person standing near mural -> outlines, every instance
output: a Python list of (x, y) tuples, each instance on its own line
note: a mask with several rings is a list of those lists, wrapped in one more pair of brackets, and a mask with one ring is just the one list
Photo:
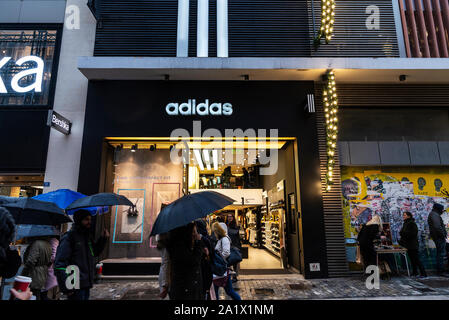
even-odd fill
[(400, 237), (399, 244), (407, 249), (407, 252), (410, 258), (413, 270), (412, 276), (418, 276), (417, 268), (418, 270), (418, 267), (422, 278), (427, 276), (425, 269), (422, 263), (419, 258), (418, 230), (415, 220), (410, 212), (403, 212), (403, 221), (404, 221), (402, 229), (400, 231)]
[(383, 231), (382, 221), (379, 215), (374, 215), (370, 221), (364, 225), (362, 227), (358, 235), (357, 239), (359, 243), (360, 247), (360, 252), (363, 260), (364, 268), (366, 268), (371, 265), (377, 265), (376, 252), (374, 246), (374, 240), (379, 237), (379, 232)]
[(444, 275), (444, 258), (446, 254), (446, 242), (447, 232), (441, 216), (444, 210), (443, 205), (436, 203), (433, 206), (433, 208), (428, 217), (428, 223), (429, 227), (430, 235), (436, 246), (436, 259), (437, 273), (440, 275)]

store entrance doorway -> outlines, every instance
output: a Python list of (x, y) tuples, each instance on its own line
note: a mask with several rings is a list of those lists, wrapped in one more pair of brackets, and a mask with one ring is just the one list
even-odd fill
[[(239, 240), (237, 245), (241, 248), (243, 259), (239, 266), (242, 274), (268, 273), (283, 273), (292, 267), (299, 271), (300, 251), (297, 215), (290, 215), (290, 208), (298, 206), (299, 196), (296, 144), (296, 138), (278, 138), (274, 141), (266, 140), (233, 139), (235, 140), (216, 139), (212, 142), (198, 141), (192, 138), (183, 144), (187, 150), (179, 150), (183, 160), (178, 163), (173, 162), (172, 150), (180, 145), (167, 138), (105, 138), (110, 148), (110, 159), (105, 165), (107, 190), (125, 195), (136, 203), (139, 214), (137, 218), (127, 215), (125, 208), (113, 208), (108, 221), (103, 222), (109, 226), (112, 237), (107, 254), (109, 259), (146, 259), (159, 257), (155, 239), (149, 235), (163, 203), (169, 203), (186, 194), (210, 190), (221, 193), (235, 200), (233, 204), (207, 217), (210, 229), (213, 222), (228, 222), (228, 217), (232, 216), (236, 223), (234, 234), (238, 235)], [(265, 169), (271, 166), (276, 168), (267, 174)], [(266, 163), (267, 157), (272, 162)], [(288, 225), (294, 222), (294, 227)]]

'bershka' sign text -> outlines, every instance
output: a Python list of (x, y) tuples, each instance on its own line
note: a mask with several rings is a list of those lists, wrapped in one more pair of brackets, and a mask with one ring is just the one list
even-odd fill
[(72, 123), (67, 119), (56, 112), (52, 110), (49, 110), (48, 115), (47, 125), (57, 130), (66, 135), (70, 134), (71, 128)]

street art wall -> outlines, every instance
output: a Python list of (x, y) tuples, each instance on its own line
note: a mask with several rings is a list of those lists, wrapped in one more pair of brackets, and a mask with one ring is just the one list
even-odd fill
[(377, 168), (355, 167), (342, 167), (342, 187), (344, 223), (348, 262), (351, 269), (355, 269), (356, 240), (360, 226), (371, 220), (372, 214), (379, 214), (384, 223), (390, 223), (393, 244), (397, 244), (400, 237), (399, 233), (403, 225), (402, 214), (406, 210), (413, 214), (419, 230), (418, 236), (420, 247), (420, 254), (426, 268), (434, 268), (434, 243), (430, 239), (427, 218), (435, 202), (445, 206), (446, 211), (441, 216), (449, 231), (449, 198), (446, 194), (449, 189), (449, 169), (432, 167), (404, 168)]

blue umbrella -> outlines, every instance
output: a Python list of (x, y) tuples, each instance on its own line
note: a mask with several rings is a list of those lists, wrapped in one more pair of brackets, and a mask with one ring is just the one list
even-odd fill
[(20, 224), (22, 225), (17, 225), (16, 232), (16, 240), (22, 239), (23, 238), (28, 237), (47, 236), (60, 235), (60, 231), (56, 227), (49, 225), (36, 225)]
[[(33, 197), (35, 199), (54, 203), (61, 208), (65, 209), (76, 200), (86, 197), (86, 195), (73, 191), (69, 189), (59, 189), (54, 191), (46, 193)], [(91, 215), (95, 215), (98, 213), (96, 212), (103, 213), (109, 209), (106, 207), (89, 207), (84, 209), (89, 211)], [(70, 216), (79, 209), (69, 210), (67, 212)]]
[(167, 232), (176, 228), (186, 225), (195, 220), (206, 216), (235, 202), (233, 199), (213, 191), (205, 191), (187, 195), (186, 195), (168, 205), (161, 210), (153, 226), (150, 236)]

